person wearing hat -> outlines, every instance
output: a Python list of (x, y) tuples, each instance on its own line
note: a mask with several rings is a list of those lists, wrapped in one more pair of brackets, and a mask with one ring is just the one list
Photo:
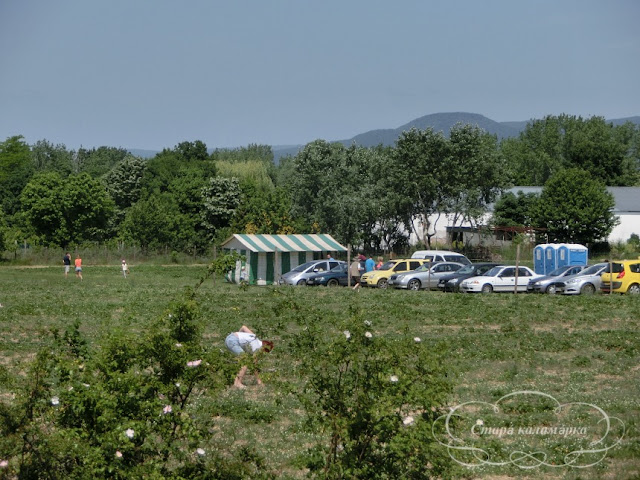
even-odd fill
[(126, 278), (129, 271), (128, 266), (125, 259), (122, 259), (121, 265), (124, 278)]
[[(249, 354), (253, 355), (260, 351), (267, 353), (273, 349), (273, 342), (259, 339), (255, 333), (243, 324), (239, 331), (229, 334), (225, 340), (225, 344), (228, 350), (234, 355), (239, 356), (245, 354)], [(243, 365), (237, 375), (234, 381), (234, 387), (239, 388), (245, 388), (243, 381), (248, 369), (248, 365)], [(257, 371), (254, 373), (258, 385), (263, 385)], [(254, 363), (257, 363), (257, 357), (254, 356)]]

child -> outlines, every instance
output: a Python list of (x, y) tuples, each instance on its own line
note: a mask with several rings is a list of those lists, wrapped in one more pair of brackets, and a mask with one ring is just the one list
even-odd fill
[(126, 278), (129, 271), (128, 266), (125, 259), (123, 259), (122, 262), (122, 271), (124, 278)]

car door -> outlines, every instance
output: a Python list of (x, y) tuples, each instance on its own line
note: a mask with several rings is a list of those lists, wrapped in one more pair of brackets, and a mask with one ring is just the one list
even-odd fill
[[(518, 267), (518, 291), (527, 291), (527, 286), (532, 277), (532, 272), (528, 269), (524, 267)], [(515, 285), (515, 278), (514, 283)]]
[(494, 286), (494, 291), (513, 291), (515, 284), (515, 268), (509, 267), (502, 270), (502, 271), (496, 279)]

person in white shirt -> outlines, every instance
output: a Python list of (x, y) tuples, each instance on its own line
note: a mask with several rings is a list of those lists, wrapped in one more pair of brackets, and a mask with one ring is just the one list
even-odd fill
[[(243, 325), (238, 332), (234, 332), (228, 335), (225, 340), (225, 345), (230, 352), (237, 356), (245, 354), (254, 354), (259, 351), (270, 352), (273, 348), (273, 343), (265, 340), (261, 340), (247, 327)], [(234, 381), (234, 386), (238, 388), (245, 388), (243, 380), (248, 368), (247, 364), (241, 367), (241, 368)], [(256, 370), (255, 375), (258, 385), (263, 385), (261, 380)], [(254, 358), (254, 361), (258, 360)]]

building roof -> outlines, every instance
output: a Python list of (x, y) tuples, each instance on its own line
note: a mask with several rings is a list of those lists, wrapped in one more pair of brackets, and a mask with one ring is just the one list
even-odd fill
[(235, 234), (225, 241), (222, 246), (224, 248), (238, 248), (238, 243), (247, 249), (253, 252), (295, 252), (312, 251), (325, 252), (346, 251), (347, 249), (332, 238), (332, 236), (327, 234), (302, 234), (280, 235), (258, 234)]
[[(618, 214), (640, 214), (640, 187), (627, 187), (607, 186), (607, 191), (613, 195), (615, 203), (613, 210), (613, 213)], [(516, 186), (506, 191), (508, 191), (517, 194), (519, 190), (526, 194), (531, 193), (540, 194), (543, 187), (539, 186)]]

